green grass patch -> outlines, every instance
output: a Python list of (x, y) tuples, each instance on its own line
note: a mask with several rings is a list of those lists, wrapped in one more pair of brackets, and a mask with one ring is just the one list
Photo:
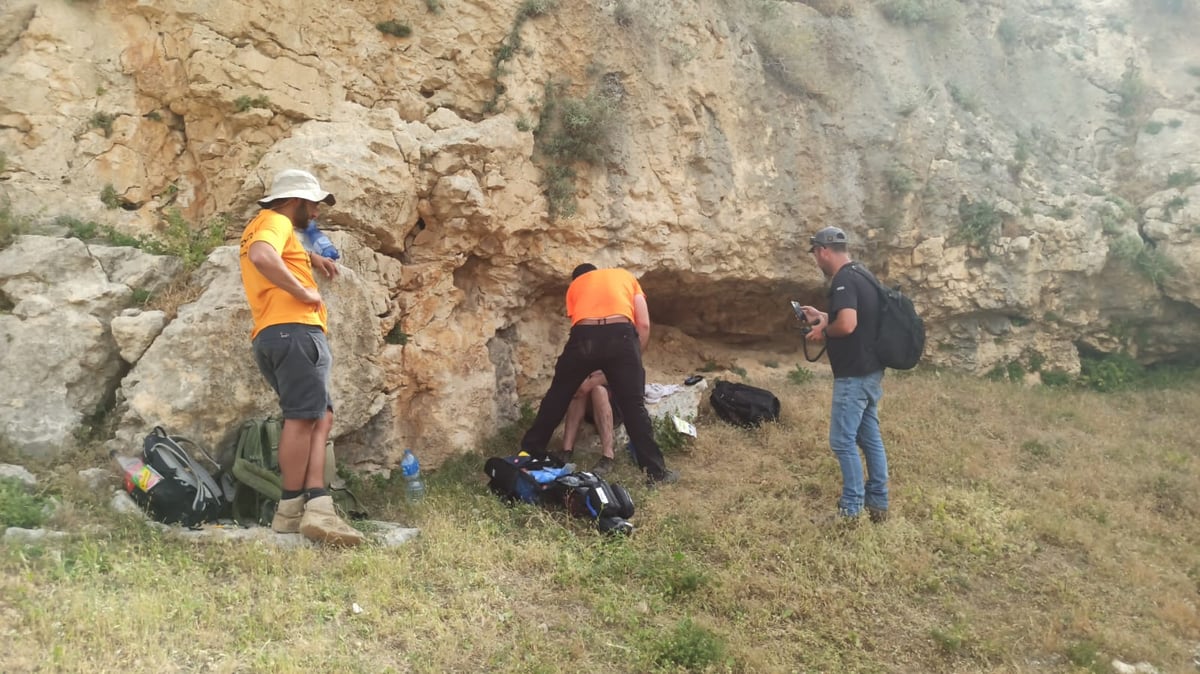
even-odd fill
[(1157, 135), (1165, 126), (1162, 122), (1156, 121), (1148, 121), (1143, 127), (1144, 132), (1150, 135)]
[(47, 518), (48, 504), (47, 500), (33, 492), (31, 487), (16, 478), (0, 477), (0, 529), (7, 527), (34, 528), (40, 527)]
[(797, 364), (794, 368), (787, 373), (787, 381), (791, 384), (798, 386), (803, 386), (811, 382), (815, 377), (812, 371), (799, 364)]
[(923, 24), (928, 24), (936, 26), (946, 26), (955, 18), (955, 7), (952, 0), (876, 0), (876, 5), (887, 20), (895, 24), (911, 27)]

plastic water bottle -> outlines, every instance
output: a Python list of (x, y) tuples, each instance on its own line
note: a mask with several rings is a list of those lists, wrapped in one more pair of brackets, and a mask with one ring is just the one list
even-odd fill
[(425, 497), (425, 486), (420, 474), (420, 470), (419, 461), (411, 449), (406, 449), (401, 462), (401, 467), (403, 476), (406, 486), (406, 500), (411, 503), (419, 502)]
[(316, 220), (310, 220), (304, 232), (307, 245), (304, 247), (311, 252), (314, 252), (332, 260), (336, 260), (340, 258), (340, 253), (327, 236), (318, 229)]

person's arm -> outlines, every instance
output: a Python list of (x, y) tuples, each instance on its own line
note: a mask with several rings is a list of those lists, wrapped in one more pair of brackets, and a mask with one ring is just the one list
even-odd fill
[(811, 341), (818, 342), (823, 341), (826, 337), (835, 338), (845, 337), (853, 333), (857, 327), (857, 310), (853, 308), (843, 308), (839, 310), (837, 317), (831, 324), (827, 313), (819, 311), (812, 307), (801, 307), (812, 328), (805, 338)]
[(336, 262), (315, 252), (310, 251), (309, 254), (311, 264), (314, 268), (319, 270), (326, 275), (326, 277), (331, 279), (335, 277), (340, 273)]
[(638, 334), (641, 351), (645, 352), (649, 339), (651, 326), (647, 303), (644, 295), (639, 294), (634, 296), (634, 320), (635, 328)]
[(282, 257), (270, 244), (263, 241), (256, 241), (249, 247), (248, 258), (258, 271), (272, 283), (302, 302), (319, 305), (323, 299), (315, 288), (308, 288), (302, 285), (299, 281), (287, 268)]

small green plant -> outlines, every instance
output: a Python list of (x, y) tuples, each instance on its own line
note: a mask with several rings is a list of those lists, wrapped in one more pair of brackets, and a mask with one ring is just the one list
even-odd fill
[(1050, 212), (1051, 217), (1061, 221), (1069, 220), (1074, 214), (1073, 208), (1068, 204), (1060, 204), (1052, 208)]
[(252, 97), (244, 95), (239, 97), (234, 101), (235, 111), (239, 113), (246, 112), (254, 108), (270, 109), (270, 104), (269, 99), (265, 96)]
[(1183, 171), (1169, 173), (1167, 180), (1167, 188), (1184, 189), (1200, 182), (1200, 177), (1194, 169), (1189, 168)]
[(802, 386), (812, 381), (815, 376), (811, 371), (799, 364), (797, 364), (794, 369), (787, 372), (787, 379), (792, 385)]
[(1045, 386), (1055, 388), (1061, 388), (1069, 386), (1072, 382), (1072, 377), (1068, 372), (1057, 369), (1040, 372), (1041, 383)]
[(1164, 123), (1157, 121), (1148, 121), (1143, 128), (1144, 132), (1150, 135), (1157, 135), (1164, 127)]
[(22, 481), (9, 477), (0, 477), (0, 527), (36, 528), (42, 524), (46, 518), (47, 503), (44, 499), (30, 492), (28, 487)]
[(997, 25), (996, 35), (1007, 48), (1013, 48), (1019, 41), (1021, 36), (1019, 26), (1016, 21), (1008, 17), (1003, 17)]
[(541, 16), (556, 8), (557, 4), (557, 0), (525, 0), (520, 7), (518, 11), (518, 17), (527, 18), (531, 18)]
[(671, 632), (661, 637), (653, 644), (654, 664), (663, 668), (691, 671), (702, 671), (721, 663), (725, 657), (725, 645), (722, 639), (710, 631), (696, 624), (689, 618), (685, 618), (677, 624)]
[(916, 178), (915, 174), (904, 166), (894, 166), (884, 170), (884, 177), (888, 190), (893, 196), (902, 197), (912, 191)]
[(1086, 387), (1101, 392), (1113, 392), (1127, 388), (1139, 382), (1145, 375), (1144, 368), (1125, 352), (1097, 357), (1086, 357), (1081, 359), (1080, 383)]
[(1119, 116), (1127, 118), (1134, 116), (1140, 110), (1146, 95), (1147, 87), (1140, 75), (1140, 70), (1131, 58), (1127, 61), (1125, 70), (1115, 92), (1118, 97), (1114, 110)]
[(152, 297), (153, 293), (149, 290), (141, 288), (136, 288), (132, 290), (131, 297), (132, 306), (144, 307), (148, 304)]
[(7, 154), (3, 152), (0, 152), (0, 174), (2, 174), (6, 171), (7, 167)]
[(950, 0), (877, 0), (876, 4), (884, 16), (889, 22), (910, 27), (920, 24), (929, 24), (937, 26), (946, 26), (953, 17), (954, 3)]
[(426, 6), (428, 11), (432, 13), (437, 14), (441, 13), (442, 7), (439, 0), (426, 0)]
[(762, 362), (763, 366), (772, 369), (777, 369), (779, 366), (779, 362), (775, 360), (767, 360)]
[(976, 96), (962, 89), (957, 85), (953, 83), (947, 83), (946, 88), (951, 98), (960, 108), (969, 113), (975, 114), (979, 109), (980, 105)]
[(100, 225), (91, 221), (83, 221), (77, 218), (70, 216), (59, 216), (54, 219), (53, 223), (57, 226), (66, 227), (67, 231), (66, 238), (76, 238), (84, 241), (88, 241), (94, 239), (98, 236), (100, 229)]
[(545, 169), (544, 174), (545, 183), (544, 187), (549, 206), (549, 214), (552, 219), (572, 216), (576, 212), (577, 204), (575, 198), (575, 185), (576, 173), (571, 167), (552, 164)]
[(961, 653), (965, 650), (967, 643), (967, 636), (961, 626), (955, 625), (944, 629), (936, 628), (931, 630), (930, 635), (936, 644), (947, 654), (957, 654)]
[(409, 335), (402, 330), (400, 323), (396, 323), (385, 337), (385, 342), (389, 344), (400, 345), (406, 345), (409, 340)]
[(162, 116), (157, 110), (148, 112), (145, 116), (146, 118), (156, 122), (162, 122)]
[(1102, 659), (1097, 643), (1086, 639), (1069, 644), (1066, 649), (1065, 655), (1072, 664), (1095, 674), (1101, 674), (1109, 671)]
[(14, 213), (9, 202), (3, 200), (0, 204), (0, 251), (11, 246), (17, 236), (28, 230), (29, 226), (29, 218)]
[(121, 198), (117, 193), (115, 187), (110, 183), (105, 185), (100, 194), (100, 200), (109, 210), (120, 208), (123, 202)]
[(677, 429), (670, 416), (654, 417), (652, 424), (653, 436), (661, 451), (665, 454), (673, 454), (681, 452), (687, 448), (690, 437)]
[(1167, 126), (1172, 129), (1177, 129), (1181, 127), (1183, 123), (1181, 119), (1173, 118), (1167, 121)]
[(705, 362), (699, 369), (699, 371), (704, 372), (712, 372), (716, 371), (721, 368), (716, 362), (711, 360)]
[(1188, 198), (1177, 195), (1170, 199), (1163, 207), (1164, 218), (1171, 219), (1176, 212), (1184, 208), (1188, 203)]
[(521, 116), (516, 123), (516, 127), (519, 131), (524, 132), (528, 132), (532, 130), (533, 126), (529, 119), (525, 116)]
[(412, 32), (411, 28), (407, 23), (399, 22), (395, 20), (389, 20), (376, 23), (376, 27), (380, 32), (400, 38), (406, 38), (410, 36)]
[(99, 128), (103, 130), (106, 137), (111, 137), (116, 116), (106, 112), (98, 111), (91, 116), (90, 125), (93, 128)]
[(970, 202), (964, 197), (959, 202), (959, 213), (960, 217), (959, 232), (963, 239), (970, 244), (978, 247), (985, 248), (992, 243), (997, 231), (1002, 223), (1002, 217), (991, 202), (986, 201)]

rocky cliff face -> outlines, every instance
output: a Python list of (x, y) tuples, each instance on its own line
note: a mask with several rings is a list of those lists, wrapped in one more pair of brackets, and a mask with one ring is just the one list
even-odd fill
[[(0, 186), (9, 209), (43, 224), (65, 215), (132, 235), (159, 236), (172, 208), (194, 223), (227, 214), (231, 241), (278, 168), (311, 169), (339, 198), (324, 224), (347, 255), (348, 272), (325, 292), (343, 298), (336, 387), (346, 410), (334, 431), (348, 458), (388, 466), (406, 443), (427, 447), (432, 459), (468, 446), (515, 413), (518, 396), (536, 396), (566, 335), (561, 314), (565, 275), (579, 261), (625, 266), (641, 276), (658, 330), (647, 359), (651, 371), (673, 376), (727, 347), (794, 348), (786, 299), (820, 302), (824, 282), (806, 254), (808, 234), (830, 223), (851, 232), (857, 255), (889, 282), (903, 284), (930, 322), (929, 362), (983, 372), (1004, 363), (1077, 371), (1080, 351), (1128, 351), (1149, 362), (1195, 353), (1200, 334), (1200, 18), (1200, 9), (1187, 0), (778, 2), (769, 0), (423, 2), (253, 3), (171, 1), (9, 2), (0, 5)], [(95, 393), (71, 398), (53, 426), (65, 433), (114, 391), (126, 433), (161, 422), (216, 444), (240, 415), (271, 410), (272, 400), (254, 378), (231, 253), (218, 249), (196, 277), (202, 299), (180, 311), (129, 366), (113, 365), (137, 312), (73, 304), (108, 357), (93, 365)], [(34, 307), (65, 307), (60, 291), (29, 284), (31, 271), (4, 270), (0, 277), (5, 373), (32, 336), (16, 327)], [(30, 412), (0, 407), (7, 435), (22, 438)], [(61, 257), (82, 264), (74, 243), (26, 242), (7, 253), (69, 247)], [(106, 272), (92, 284), (101, 289), (127, 281)], [(87, 345), (70, 362), (95, 359)]]

